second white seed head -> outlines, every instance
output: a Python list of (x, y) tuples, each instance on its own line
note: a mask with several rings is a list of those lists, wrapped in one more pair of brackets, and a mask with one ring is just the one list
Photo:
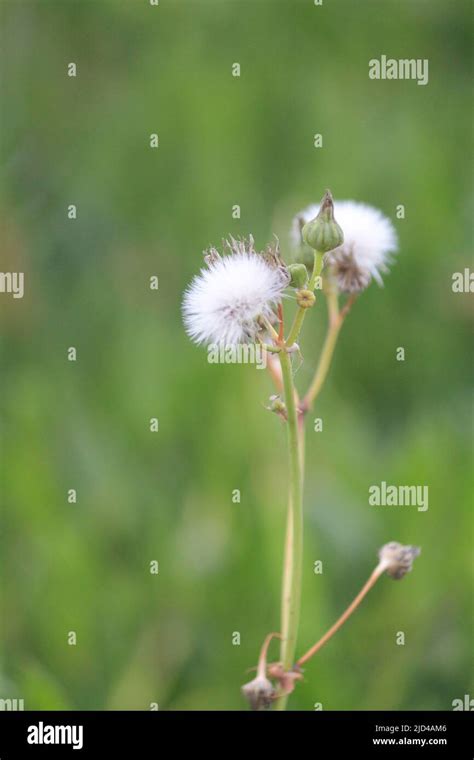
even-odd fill
[[(342, 229), (344, 236), (344, 241), (342, 245), (327, 253), (325, 257), (325, 264), (329, 266), (333, 272), (341, 292), (357, 292), (367, 287), (372, 279), (382, 286), (382, 274), (386, 273), (391, 262), (391, 255), (396, 252), (398, 245), (396, 232), (391, 221), (379, 210), (369, 205), (351, 200), (334, 202), (334, 217)], [(310, 205), (297, 214), (293, 221), (291, 232), (291, 242), (295, 248), (302, 244), (301, 230), (305, 223), (315, 218), (319, 210), (318, 205)]]

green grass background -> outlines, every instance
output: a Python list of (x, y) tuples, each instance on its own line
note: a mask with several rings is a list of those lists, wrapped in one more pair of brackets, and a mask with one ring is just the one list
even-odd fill
[[(201, 250), (227, 236), (252, 232), (262, 248), (275, 231), (286, 255), (291, 216), (330, 187), (337, 198), (353, 198), (375, 204), (395, 221), (401, 250), (383, 291), (374, 284), (362, 297), (345, 325), (329, 380), (314, 412), (325, 420), (322, 434), (308, 430), (303, 603), (299, 650), (313, 643), (345, 608), (373, 568), (378, 546), (392, 539), (423, 546), (413, 573), (399, 584), (384, 577), (348, 625), (311, 661), (291, 703), (292, 709), (405, 709), (451, 709), (452, 700), (469, 693), (472, 639), (470, 343), (471, 299), (451, 290), (452, 273), (471, 265), (469, 224), (472, 195), (470, 132), (471, 3), (436, 0), (327, 0), (318, 8), (309, 0), (162, 0), (156, 9), (145, 0), (16, 2), (1, 0), (2, 271), (25, 271), (26, 291), (23, 301), (1, 295), (2, 585), (0, 696), (24, 698), (26, 709), (149, 709), (243, 709), (239, 689), (267, 631), (278, 629), (281, 559), (286, 503), (285, 429), (263, 406), (272, 390), (267, 374), (248, 367), (207, 365), (206, 352), (187, 341), (179, 315), (182, 291), (201, 265)], [(429, 485), (429, 510), (368, 506), (368, 487), (381, 482)], [(429, 59), (429, 82), (368, 80), (368, 60), (382, 56)], [(296, 375), (300, 387), (308, 380), (326, 324), (322, 298), (301, 336), (306, 365)], [(78, 220), (68, 221), (65, 209), (77, 203)], [(65, 76), (68, 62), (77, 62), (78, 77)], [(151, 275), (159, 275), (159, 293), (148, 290)], [(152, 132), (159, 133), (159, 150), (147, 147)], [(67, 362), (67, 347), (77, 347), (77, 363)], [(159, 433), (149, 433), (149, 418), (159, 417)], [(78, 504), (66, 502), (69, 488), (77, 488)], [(313, 148), (313, 134), (323, 133), (323, 149)], [(395, 219), (396, 205), (405, 204), (406, 219)], [(231, 219), (232, 205), (241, 205), (241, 220)], [(230, 76), (233, 62), (241, 64), (241, 78)], [(406, 362), (395, 361), (398, 346), (405, 347)], [(405, 632), (406, 646), (396, 646), (397, 631)], [(77, 633), (77, 646), (66, 643), (69, 630)], [(153, 559), (159, 560), (159, 575), (148, 572)], [(323, 560), (323, 575), (312, 572), (317, 559)], [(231, 502), (235, 488), (241, 489), (241, 504)], [(240, 632), (241, 646), (232, 646), (232, 632)]]

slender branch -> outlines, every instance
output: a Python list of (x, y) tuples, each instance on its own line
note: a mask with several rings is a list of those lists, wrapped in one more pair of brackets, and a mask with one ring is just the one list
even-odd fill
[(301, 403), (301, 407), (302, 411), (306, 412), (311, 408), (323, 385), (329, 371), (340, 330), (349, 311), (355, 301), (355, 295), (350, 296), (341, 311), (338, 310), (337, 301), (337, 294), (328, 292), (327, 297), (329, 319), (327, 332), (316, 371), (306, 394)]
[(263, 643), (260, 653), (257, 668), (257, 677), (266, 677), (267, 659), (267, 655), (269, 646), (273, 638), (277, 638), (282, 639), (281, 634), (274, 632), (267, 635)]
[(334, 285), (330, 282), (326, 284), (325, 292), (327, 303), (329, 324), (334, 323), (339, 317), (339, 295), (337, 289), (334, 289)]
[(277, 342), (279, 341), (279, 335), (274, 328), (270, 322), (266, 317), (262, 316), (260, 318), (262, 323), (266, 328), (274, 340)]
[[(287, 347), (291, 347), (296, 341), (299, 335), (305, 316), (307, 309), (300, 306), (297, 311), (286, 342)], [(320, 275), (323, 263), (323, 254), (315, 250), (313, 270), (308, 284), (307, 289), (313, 292), (315, 287), (317, 277)]]
[(267, 368), (271, 376), (277, 391), (279, 392), (283, 392), (283, 385), (281, 369), (280, 363), (274, 354), (269, 354), (267, 357)]
[[(282, 589), (282, 605), (281, 622), (282, 630), (281, 659), (284, 670), (289, 670), (293, 667), (298, 627), (301, 591), (303, 530), (302, 509), (302, 482), (298, 417), (290, 356), (283, 350), (279, 355), (281, 365), (287, 416), (289, 467), (289, 495), (288, 516)], [(276, 710), (285, 710), (287, 695), (282, 695), (276, 702)]]
[(329, 371), (338, 337), (343, 322), (339, 321), (329, 325), (320, 356), (319, 362), (315, 374), (306, 394), (302, 402), (302, 409), (307, 412), (312, 406), (324, 383)]
[(278, 338), (280, 342), (284, 342), (284, 323), (283, 308), (281, 302), (278, 305), (278, 313), (279, 325)]
[(385, 562), (380, 562), (374, 570), (368, 580), (346, 610), (328, 631), (301, 657), (296, 661), (296, 666), (300, 667), (303, 665), (321, 649), (340, 628), (356, 609), (372, 587), (373, 587), (378, 579), (386, 569), (387, 566)]
[(351, 309), (357, 298), (358, 294), (356, 293), (352, 293), (348, 298), (346, 302), (340, 312), (340, 317), (343, 321)]

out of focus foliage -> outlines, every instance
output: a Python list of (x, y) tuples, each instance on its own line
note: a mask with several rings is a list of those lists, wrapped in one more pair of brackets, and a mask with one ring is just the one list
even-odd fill
[[(25, 299), (1, 297), (2, 515), (1, 544), (2, 598), (1, 697), (23, 697), (27, 708), (146, 709), (243, 709), (239, 689), (267, 631), (278, 629), (282, 547), (286, 504), (285, 430), (263, 407), (273, 389), (266, 374), (247, 367), (208, 365), (205, 352), (187, 341), (180, 318), (181, 293), (201, 264), (201, 251), (226, 236), (253, 233), (259, 246), (278, 233), (285, 256), (291, 215), (330, 188), (336, 196), (374, 203), (395, 221), (401, 250), (383, 290), (373, 284), (356, 305), (342, 333), (334, 367), (313, 415), (324, 419), (323, 433), (308, 429), (303, 609), (299, 648), (309, 645), (333, 622), (373, 569), (377, 547), (391, 539), (423, 546), (412, 574), (398, 584), (384, 577), (349, 624), (312, 660), (290, 706), (310, 711), (318, 701), (327, 709), (450, 709), (452, 700), (469, 692), (472, 570), (468, 560), (471, 529), (469, 395), (469, 295), (452, 293), (452, 274), (470, 265), (468, 225), (472, 194), (469, 154), (470, 2), (334, 0), (317, 7), (309, 0), (163, 0), (154, 8), (145, 0), (4, 2), (1, 60), (2, 271), (25, 271)], [(368, 60), (381, 56), (429, 59), (429, 83), (369, 80)], [(429, 485), (429, 508), (368, 506), (368, 487), (381, 483)], [(300, 340), (306, 361), (296, 376), (300, 386), (308, 380), (325, 327), (322, 296)], [(68, 205), (77, 204), (78, 219), (67, 220)], [(149, 418), (159, 417), (159, 433), (149, 432)], [(69, 346), (77, 347), (77, 363), (66, 361)], [(67, 63), (77, 63), (77, 78), (67, 77)], [(159, 149), (149, 148), (150, 133), (159, 134)], [(160, 276), (158, 293), (148, 287), (152, 275)], [(66, 501), (70, 488), (77, 488), (77, 504)], [(323, 134), (323, 148), (313, 148), (314, 134)], [(66, 643), (69, 631), (77, 632), (77, 646)], [(405, 362), (396, 361), (397, 347), (405, 347)], [(234, 204), (241, 206), (241, 220), (231, 218)], [(231, 76), (234, 62), (241, 63), (241, 77)], [(232, 503), (232, 490), (241, 490), (241, 503)], [(159, 575), (149, 573), (152, 560), (159, 561)], [(395, 644), (398, 631), (405, 632), (405, 646)], [(397, 205), (405, 206), (405, 219), (396, 219)], [(241, 646), (232, 646), (232, 633), (240, 632)], [(323, 574), (312, 571), (317, 559), (323, 561)]]

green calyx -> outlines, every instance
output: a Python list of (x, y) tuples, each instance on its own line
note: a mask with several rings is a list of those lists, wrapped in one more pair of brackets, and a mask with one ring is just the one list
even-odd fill
[(322, 200), (320, 210), (316, 218), (305, 224), (302, 230), (302, 236), (305, 243), (312, 248), (322, 253), (335, 249), (343, 243), (344, 239), (343, 231), (334, 218), (334, 206), (331, 192), (327, 190)]

